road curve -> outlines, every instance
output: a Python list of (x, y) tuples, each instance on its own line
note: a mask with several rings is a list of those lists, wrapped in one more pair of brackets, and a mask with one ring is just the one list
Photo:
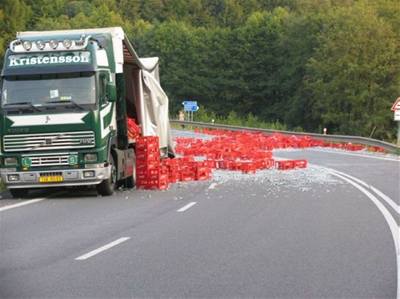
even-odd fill
[[(331, 169), (352, 177), (347, 179), (368, 191), (384, 206), (399, 227), (399, 214), (395, 207), (399, 205), (399, 162), (396, 158), (384, 159), (316, 149), (297, 151), (276, 151), (273, 156), (284, 158), (307, 158), (312, 165), (307, 169), (285, 172), (270, 170), (248, 175), (216, 171), (212, 181), (176, 184), (167, 191), (118, 191), (113, 197), (98, 197), (92, 190), (80, 191), (72, 189), (36, 193), (28, 200), (11, 200), (5, 192), (0, 207), (0, 298), (46, 297), (51, 298), (170, 297), (174, 298), (191, 297), (214, 298), (218, 297), (345, 298), (397, 298), (397, 258), (393, 234), (385, 217), (370, 198), (358, 188), (341, 177), (332, 174)], [(41, 199), (24, 205), (11, 206), (34, 199)], [(386, 201), (381, 194), (392, 200), (392, 205)]]

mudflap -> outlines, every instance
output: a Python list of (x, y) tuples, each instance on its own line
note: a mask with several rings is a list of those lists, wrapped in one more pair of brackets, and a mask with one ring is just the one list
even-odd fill
[(134, 150), (135, 149), (131, 148), (125, 150), (115, 149), (114, 147), (113, 151), (115, 155), (117, 166), (117, 180), (119, 181), (128, 177), (132, 176), (134, 172), (134, 166), (135, 168), (134, 161)]

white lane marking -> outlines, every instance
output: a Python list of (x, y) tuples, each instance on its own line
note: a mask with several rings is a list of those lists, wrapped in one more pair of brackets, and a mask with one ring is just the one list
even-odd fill
[(130, 237), (123, 237), (116, 240), (105, 245), (87, 253), (76, 258), (74, 259), (77, 260), (85, 260), (94, 256), (117, 245), (118, 245), (130, 239)]
[(370, 186), (371, 190), (372, 190), (378, 195), (382, 198), (399, 214), (400, 214), (400, 206), (394, 202), (391, 198), (382, 192), (378, 189), (373, 186)]
[(400, 228), (391, 214), (386, 208), (374, 195), (369, 192), (363, 187), (350, 179), (335, 172), (336, 171), (331, 171), (331, 174), (338, 177), (352, 185), (366, 195), (377, 207), (383, 215), (385, 219), (388, 224), (391, 231), (395, 247), (396, 252), (397, 270), (397, 298), (400, 299), (400, 236)]
[(20, 203), (10, 205), (6, 205), (6, 206), (0, 208), (0, 212), (6, 211), (7, 210), (16, 208), (31, 204), (39, 202), (48, 199), (46, 198), (39, 198), (35, 199), (24, 201)]
[(330, 170), (335, 172), (346, 177), (355, 181), (374, 192), (379, 196), (388, 204), (399, 214), (400, 214), (400, 206), (396, 203), (388, 196), (373, 186), (357, 178), (345, 173), (338, 171), (339, 170), (330, 169)]
[(214, 182), (214, 183), (211, 184), (208, 189), (215, 189), (215, 188), (218, 184)]
[(36, 203), (50, 198), (54, 196), (57, 196), (64, 193), (64, 191), (60, 191), (49, 195), (46, 197), (33, 199), (24, 201), (20, 203), (10, 205), (6, 205), (6, 206), (0, 208), (0, 212), (15, 208), (21, 207), (27, 205)]
[(337, 154), (354, 156), (366, 158), (369, 158), (383, 160), (391, 161), (400, 162), (400, 158), (393, 158), (385, 157), (375, 156), (371, 154), (366, 154), (366, 155), (354, 153), (345, 152), (328, 150), (315, 148), (307, 148), (311, 151), (314, 151), (330, 153)]
[(187, 210), (196, 204), (198, 203), (196, 202), (192, 202), (188, 204), (181, 208), (176, 211), (178, 212), (183, 212)]

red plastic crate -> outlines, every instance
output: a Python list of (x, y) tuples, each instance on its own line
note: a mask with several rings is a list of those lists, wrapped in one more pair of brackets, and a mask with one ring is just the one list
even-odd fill
[(191, 181), (195, 180), (196, 175), (192, 168), (190, 167), (184, 167), (180, 172), (180, 181)]
[(136, 160), (139, 161), (152, 161), (159, 160), (160, 158), (160, 154), (158, 151), (150, 152), (142, 152), (138, 151), (137, 153), (136, 151)]
[(180, 175), (178, 174), (172, 174), (174, 175), (170, 175), (169, 174), (168, 179), (170, 183), (175, 183), (179, 181), (180, 179)]
[(276, 161), (276, 167), (280, 170), (285, 170), (294, 169), (295, 166), (294, 161), (290, 160), (284, 160), (282, 161)]
[(293, 161), (295, 169), (296, 168), (306, 168), (307, 166), (307, 160), (303, 160), (305, 159), (301, 160), (295, 160)]
[(217, 164), (215, 160), (206, 160), (205, 162), (207, 166), (208, 167), (212, 169), (216, 168), (216, 164)]
[(206, 180), (210, 178), (210, 172), (211, 172), (209, 168), (205, 166), (198, 165), (197, 169), (196, 167), (196, 172), (195, 179), (198, 180)]
[(256, 171), (256, 165), (252, 162), (251, 162), (245, 161), (247, 162), (242, 162), (241, 166), (241, 170), (242, 172), (247, 174), (251, 173), (255, 173)]
[(168, 189), (169, 185), (169, 183), (167, 179), (166, 180), (162, 179), (150, 179), (148, 180), (144, 180), (139, 182), (139, 184), (137, 184), (137, 188), (140, 189), (153, 190), (155, 189), (160, 190), (164, 190)]

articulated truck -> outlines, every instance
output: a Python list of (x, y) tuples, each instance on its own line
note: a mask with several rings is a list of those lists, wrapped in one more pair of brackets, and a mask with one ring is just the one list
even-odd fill
[(174, 154), (170, 131), (168, 115), (168, 97), (160, 86), (159, 77), (158, 58), (139, 58), (133, 47), (120, 27), (75, 30), (31, 32), (19, 32), (6, 51), (1, 77), (0, 90), (1, 101), (0, 120), (1, 153), (0, 158), (1, 178), (14, 197), (23, 197), (31, 188), (95, 185), (100, 195), (111, 195), (117, 186), (124, 185), (128, 188), (133, 188), (135, 184), (135, 140), (129, 137), (127, 125), (128, 119), (135, 119), (140, 127), (142, 136), (158, 136), (161, 156), (170, 156)]

